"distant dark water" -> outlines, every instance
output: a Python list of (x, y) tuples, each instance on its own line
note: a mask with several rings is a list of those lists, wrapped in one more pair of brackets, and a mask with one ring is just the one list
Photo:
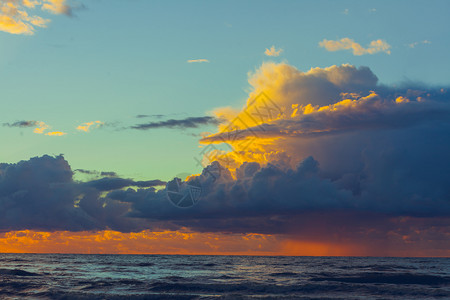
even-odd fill
[(72, 255), (38, 254), (0, 254), (0, 299), (221, 299), (309, 299), (313, 298), (324, 299), (399, 299), (450, 299), (450, 258), (365, 258), (343, 257), (259, 257), (237, 256), (181, 256), (159, 255)]

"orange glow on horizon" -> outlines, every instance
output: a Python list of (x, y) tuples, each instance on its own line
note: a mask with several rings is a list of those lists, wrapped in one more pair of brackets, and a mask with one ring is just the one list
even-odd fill
[(84, 231), (80, 232), (59, 231), (53, 232), (44, 232), (28, 230), (13, 231), (0, 234), (0, 252), (9, 253), (69, 253), (92, 254), (200, 254), (273, 255), (278, 255), (278, 244), (275, 237), (271, 235), (251, 234), (227, 234), (199, 233), (175, 231), (168, 231), (154, 232), (147, 230), (139, 232), (124, 233), (108, 230), (93, 232)]
[(147, 230), (134, 233), (124, 233), (108, 230), (93, 232), (71, 232), (67, 231), (45, 232), (28, 230), (4, 232), (0, 234), (0, 253), (66, 253), (89, 254), (176, 254), (221, 255), (296, 256), (433, 256), (450, 257), (450, 250), (442, 252), (434, 252), (418, 249), (405, 248), (384, 252), (362, 242), (358, 244), (342, 244), (334, 242), (302, 241), (289, 239), (283, 236), (263, 234), (229, 234), (168, 231), (154, 232)]

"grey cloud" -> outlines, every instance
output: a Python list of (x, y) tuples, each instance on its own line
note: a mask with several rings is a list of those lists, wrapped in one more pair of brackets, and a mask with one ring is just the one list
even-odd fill
[(34, 127), (39, 125), (39, 123), (38, 121), (30, 120), (25, 120), (23, 121), (17, 121), (13, 123), (3, 123), (3, 126), (12, 127), (26, 128), (27, 127)]
[(129, 127), (133, 129), (144, 130), (163, 128), (177, 128), (181, 129), (190, 128), (197, 128), (201, 126), (208, 125), (217, 125), (221, 121), (214, 117), (208, 116), (202, 117), (190, 117), (183, 119), (173, 119), (162, 121), (156, 122), (152, 122), (141, 124), (139, 124)]
[(123, 231), (138, 230), (149, 226), (145, 220), (138, 220), (125, 217), (130, 207), (128, 203), (119, 202), (102, 196), (103, 191), (130, 186), (152, 186), (162, 184), (159, 180), (137, 182), (128, 179), (114, 178), (106, 178), (89, 182), (74, 182), (73, 177), (73, 172), (67, 162), (62, 155), (54, 157), (45, 155), (41, 157), (34, 157), (27, 161), (22, 161), (15, 164), (0, 164), (0, 230), (18, 230), (25, 229), (48, 230), (70, 230), (74, 231), (85, 230), (110, 229)]
[(116, 177), (118, 176), (116, 172), (102, 172), (104, 171), (100, 172), (100, 176), (109, 177)]
[(101, 172), (94, 170), (76, 169), (75, 172), (83, 173), (84, 174), (100, 176), (105, 177), (116, 177), (119, 175), (115, 172), (107, 171), (108, 172), (102, 171)]
[(143, 181), (134, 181), (130, 179), (116, 178), (101, 178), (101, 179), (90, 181), (85, 184), (100, 191), (110, 191), (132, 186), (141, 187), (148, 187), (161, 186), (167, 184), (164, 182), (159, 180)]
[(158, 118), (162, 118), (166, 115), (158, 114), (147, 115), (145, 114), (140, 114), (135, 116), (137, 117), (135, 118), (152, 118), (150, 117)]

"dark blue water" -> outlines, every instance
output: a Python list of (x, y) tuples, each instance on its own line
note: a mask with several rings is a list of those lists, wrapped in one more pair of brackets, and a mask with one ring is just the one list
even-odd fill
[(433, 299), (437, 298), (450, 299), (450, 258), (365, 258), (343, 257), (281, 257), (154, 255), (75, 255), (53, 254), (0, 254), (0, 299), (198, 299), (334, 299), (338, 298), (345, 299)]

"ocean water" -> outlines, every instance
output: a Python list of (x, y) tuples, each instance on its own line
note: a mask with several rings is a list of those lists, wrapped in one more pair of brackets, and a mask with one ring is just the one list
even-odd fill
[(0, 254), (0, 299), (315, 299), (437, 299), (450, 299), (450, 258), (371, 258), (349, 257), (280, 257), (161, 255), (80, 255), (58, 254)]

